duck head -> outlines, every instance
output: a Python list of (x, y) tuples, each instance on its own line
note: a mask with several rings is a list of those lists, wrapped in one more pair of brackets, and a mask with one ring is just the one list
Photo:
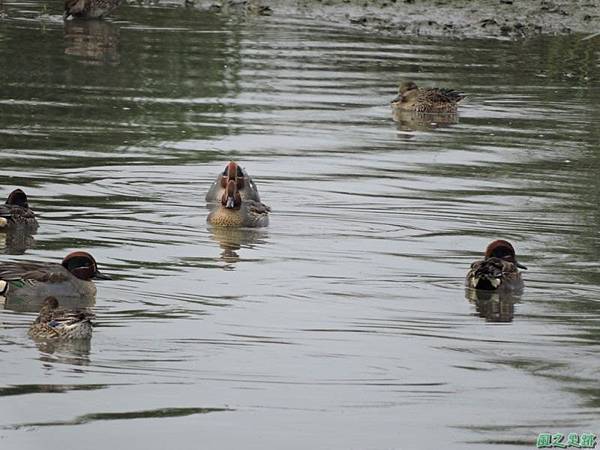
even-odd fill
[(244, 174), (240, 166), (234, 161), (230, 161), (224, 170), (222, 174), (221, 181), (221, 187), (226, 188), (229, 181), (233, 180), (236, 184), (238, 190), (243, 188), (245, 180)]
[(488, 245), (486, 249), (485, 255), (485, 259), (494, 257), (510, 262), (514, 264), (519, 268), (527, 270), (527, 267), (517, 262), (514, 248), (508, 241), (504, 240), (495, 240)]
[(395, 104), (400, 103), (404, 101), (409, 97), (417, 93), (418, 88), (416, 84), (412, 81), (405, 81), (400, 84), (398, 92), (398, 96), (394, 98), (390, 103)]
[(10, 193), (5, 203), (7, 205), (19, 206), (25, 208), (29, 208), (27, 195), (20, 189), (16, 189)]
[(111, 277), (100, 272), (99, 271), (95, 260), (89, 253), (81, 251), (71, 253), (64, 258), (61, 265), (64, 267), (76, 277), (87, 282), (93, 279), (111, 279)]
[(241, 207), (242, 201), (240, 194), (238, 191), (237, 184), (235, 180), (229, 180), (226, 186), (225, 191), (222, 196), (221, 202), (224, 207), (228, 209), (238, 209)]

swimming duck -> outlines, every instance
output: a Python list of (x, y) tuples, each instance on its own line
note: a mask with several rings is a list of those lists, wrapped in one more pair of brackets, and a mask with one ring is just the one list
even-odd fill
[(234, 161), (230, 161), (222, 173), (218, 175), (216, 180), (214, 181), (206, 195), (206, 201), (215, 203), (220, 202), (225, 191), (228, 182), (231, 180), (235, 181), (237, 188), (242, 200), (253, 200), (260, 203), (260, 198), (257, 187), (246, 171), (246, 170), (242, 168)]
[(247, 199), (243, 200), (237, 189), (237, 185), (236, 181), (230, 179), (222, 196), (220, 204), (209, 214), (207, 220), (211, 225), (229, 227), (264, 227), (268, 225), (268, 215), (270, 208), (261, 202)]
[(119, 6), (122, 0), (65, 0), (63, 19), (67, 19), (70, 15), (75, 18), (96, 19), (103, 18)]
[(95, 298), (96, 288), (91, 279), (110, 279), (110, 277), (99, 272), (94, 258), (88, 253), (81, 251), (77, 251), (69, 254), (64, 258), (61, 264), (51, 263), (29, 262), (25, 261), (0, 263), (0, 297), (10, 298), (13, 302), (22, 303), (37, 303), (49, 296), (60, 297)]
[(518, 290), (523, 288), (523, 282), (518, 268), (527, 269), (525, 266), (517, 262), (514, 248), (507, 240), (495, 240), (489, 244), (486, 250), (484, 259), (473, 262), (466, 278), (466, 285), (471, 288), (487, 290), (507, 289)]
[(32, 338), (43, 339), (87, 339), (91, 338), (92, 332), (92, 321), (94, 315), (89, 312), (83, 311), (70, 311), (59, 309), (59, 301), (54, 297), (50, 296), (44, 300), (39, 315), (30, 328), (28, 333)]
[(461, 101), (465, 96), (455, 90), (443, 88), (423, 88), (419, 89), (413, 81), (407, 81), (400, 84), (398, 94), (391, 102), (392, 107), (396, 109), (425, 113), (456, 113), (457, 109), (457, 103)]
[(27, 195), (20, 189), (16, 189), (10, 193), (4, 205), (0, 205), (0, 230), (18, 226), (30, 228), (37, 228), (38, 224), (34, 212), (29, 208)]

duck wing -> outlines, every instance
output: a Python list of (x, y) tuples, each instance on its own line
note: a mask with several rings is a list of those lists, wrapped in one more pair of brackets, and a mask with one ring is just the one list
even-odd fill
[(55, 328), (60, 326), (71, 325), (82, 322), (89, 322), (96, 316), (90, 312), (75, 310), (76, 311), (62, 310), (56, 310), (52, 312), (50, 319), (48, 323), (51, 327)]
[(19, 223), (35, 223), (35, 213), (28, 208), (24, 208), (20, 206), (8, 205), (0, 205), (0, 217), (4, 218), (8, 221), (15, 221)]
[(30, 262), (9, 262), (0, 264), (0, 280), (9, 281), (47, 282), (62, 282), (68, 279), (61, 265), (48, 265)]
[(465, 98), (465, 95), (457, 91), (452, 89), (442, 88), (433, 88), (431, 89), (424, 90), (422, 95), (424, 96), (426, 100), (435, 103), (456, 103), (460, 101)]
[(248, 210), (252, 213), (259, 215), (266, 214), (267, 214), (271, 211), (270, 207), (261, 202), (251, 200), (247, 200), (246, 202)]

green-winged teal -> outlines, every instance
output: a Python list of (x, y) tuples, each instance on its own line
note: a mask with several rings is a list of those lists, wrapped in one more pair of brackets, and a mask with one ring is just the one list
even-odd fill
[(222, 173), (219, 174), (209, 189), (206, 195), (206, 201), (212, 203), (221, 202), (222, 197), (229, 181), (232, 180), (236, 183), (237, 190), (243, 200), (252, 200), (260, 203), (260, 198), (257, 186), (248, 174), (245, 169), (241, 167), (234, 161), (230, 161)]
[(402, 82), (399, 87), (398, 96), (391, 101), (391, 105), (395, 109), (425, 113), (456, 113), (457, 109), (457, 103), (461, 101), (465, 96), (455, 90), (442, 88), (418, 88), (416, 84), (412, 81)]
[(93, 325), (91, 321), (94, 317), (92, 313), (81, 310), (77, 310), (71, 311), (59, 309), (59, 301), (54, 297), (47, 297), (43, 302), (39, 315), (29, 330), (29, 334), (32, 338), (39, 339), (87, 339), (91, 338)]
[(261, 202), (248, 199), (244, 201), (237, 189), (237, 184), (235, 180), (229, 180), (225, 190), (218, 205), (209, 214), (207, 220), (211, 225), (227, 227), (264, 227), (268, 225), (268, 215), (270, 208)]
[(0, 205), (0, 230), (15, 227), (37, 228), (38, 224), (34, 213), (29, 207), (27, 195), (20, 189), (16, 189), (10, 193), (4, 205)]
[(487, 290), (505, 289), (514, 290), (522, 289), (523, 283), (519, 269), (528, 269), (517, 261), (514, 248), (507, 240), (495, 240), (487, 246), (484, 259), (473, 262), (466, 278), (466, 285), (471, 288)]
[(10, 298), (11, 302), (22, 303), (38, 303), (47, 297), (79, 297), (87, 299), (95, 297), (96, 288), (91, 279), (110, 279), (110, 277), (99, 272), (94, 258), (88, 253), (81, 251), (71, 253), (64, 258), (61, 264), (51, 263), (21, 261), (0, 263), (0, 297)]
[(122, 0), (65, 0), (63, 18), (66, 19), (71, 15), (75, 18), (94, 19), (102, 18), (106, 16), (119, 6)]

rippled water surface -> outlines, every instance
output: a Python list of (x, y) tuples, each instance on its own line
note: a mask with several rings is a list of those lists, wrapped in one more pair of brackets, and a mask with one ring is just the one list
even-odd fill
[[(0, 27), (0, 198), (16, 187), (25, 189), (40, 219), (39, 233), (22, 241), (0, 234), (0, 260), (59, 260), (73, 249), (88, 249), (115, 280), (97, 282), (97, 325), (90, 345), (35, 344), (26, 334), (35, 314), (6, 309), (0, 312), (0, 447), (35, 450), (59, 442), (66, 448), (145, 448), (342, 449), (533, 448), (538, 432), (600, 432), (600, 291), (599, 240), (600, 160), (600, 38), (582, 41), (580, 36), (541, 38), (521, 42), (384, 37), (291, 17), (222, 16), (186, 8), (122, 6), (110, 21), (62, 24), (58, 5), (5, 2)], [(252, 232), (207, 229), (205, 191), (230, 158), (240, 161), (257, 181), (263, 201), (273, 208), (270, 227)], [(465, 296), (462, 277), (490, 240), (500, 237), (513, 241), (525, 265), (526, 290), (520, 298)], [(428, 85), (450, 86), (468, 93), (456, 124), (391, 116), (389, 104), (400, 78)]]

